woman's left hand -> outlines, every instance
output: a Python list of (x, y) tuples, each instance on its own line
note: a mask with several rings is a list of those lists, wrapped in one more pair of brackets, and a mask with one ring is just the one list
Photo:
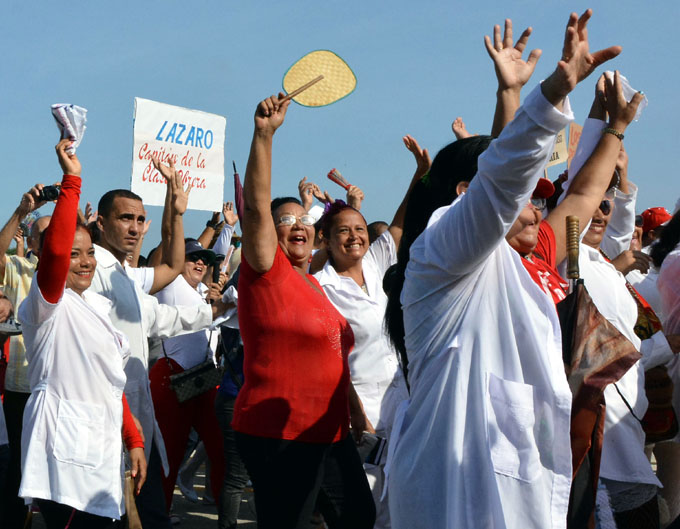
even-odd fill
[(134, 494), (138, 496), (146, 479), (147, 471), (147, 464), (144, 451), (144, 448), (139, 447), (129, 450), (129, 455), (131, 463), (131, 475), (134, 480)]

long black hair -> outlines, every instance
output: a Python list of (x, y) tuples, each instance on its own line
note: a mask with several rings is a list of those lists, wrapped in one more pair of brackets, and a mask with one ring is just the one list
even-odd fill
[(652, 245), (651, 256), (655, 266), (660, 268), (667, 255), (677, 247), (680, 242), (680, 210), (678, 210), (663, 228), (661, 235), (657, 241)]
[(440, 207), (451, 204), (458, 196), (456, 189), (459, 183), (472, 180), (477, 171), (477, 158), (489, 145), (493, 137), (479, 135), (456, 141), (442, 148), (434, 159), (429, 173), (414, 186), (409, 197), (405, 217), (403, 232), (398, 253), (398, 261), (388, 272), (385, 286), (388, 293), (388, 301), (385, 318), (385, 325), (391, 341), (401, 357), (402, 367), (406, 376), (408, 361), (406, 355), (403, 314), (400, 299), (411, 245), (424, 230), (433, 212)]

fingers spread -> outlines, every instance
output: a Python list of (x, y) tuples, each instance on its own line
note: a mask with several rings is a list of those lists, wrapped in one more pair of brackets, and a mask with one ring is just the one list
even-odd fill
[(511, 19), (505, 19), (504, 37), (503, 42), (503, 47), (508, 48), (513, 47), (513, 38), (512, 23)]
[(620, 54), (622, 50), (622, 46), (611, 46), (611, 47), (597, 51), (591, 54), (592, 59), (593, 69), (600, 65), (607, 61), (612, 59)]
[(523, 53), (529, 38), (532, 32), (532, 28), (530, 27), (526, 29), (525, 29), (520, 38), (517, 42), (515, 46), (516, 49), (522, 53)]

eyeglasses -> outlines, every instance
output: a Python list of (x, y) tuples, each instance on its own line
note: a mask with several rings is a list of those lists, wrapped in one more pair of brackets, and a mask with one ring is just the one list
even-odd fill
[(543, 211), (546, 207), (547, 203), (547, 199), (545, 198), (540, 198), (532, 197), (530, 200), (531, 205), (537, 210), (539, 211)]
[(612, 210), (612, 205), (610, 200), (606, 199), (600, 202), (599, 208), (603, 215), (608, 215)]
[(302, 224), (306, 226), (311, 226), (315, 224), (315, 219), (312, 215), (306, 214), (299, 217), (291, 214), (283, 215), (277, 220), (277, 225), (291, 226), (295, 224), (297, 219)]
[(638, 227), (643, 227), (644, 223), (644, 221), (641, 215), (636, 215), (635, 220), (635, 226)]
[(206, 260), (203, 256), (198, 253), (193, 253), (186, 256), (186, 260), (194, 263), (199, 261), (200, 260), (207, 264)]

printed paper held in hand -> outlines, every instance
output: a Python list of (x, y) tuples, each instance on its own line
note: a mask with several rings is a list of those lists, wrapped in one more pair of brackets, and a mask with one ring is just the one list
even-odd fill
[(72, 139), (75, 143), (67, 149), (67, 153), (74, 154), (77, 147), (79, 146), (85, 131), (87, 119), (86, 118), (87, 111), (85, 108), (71, 104), (53, 104), (51, 108), (53, 116), (60, 130), (62, 139)]

